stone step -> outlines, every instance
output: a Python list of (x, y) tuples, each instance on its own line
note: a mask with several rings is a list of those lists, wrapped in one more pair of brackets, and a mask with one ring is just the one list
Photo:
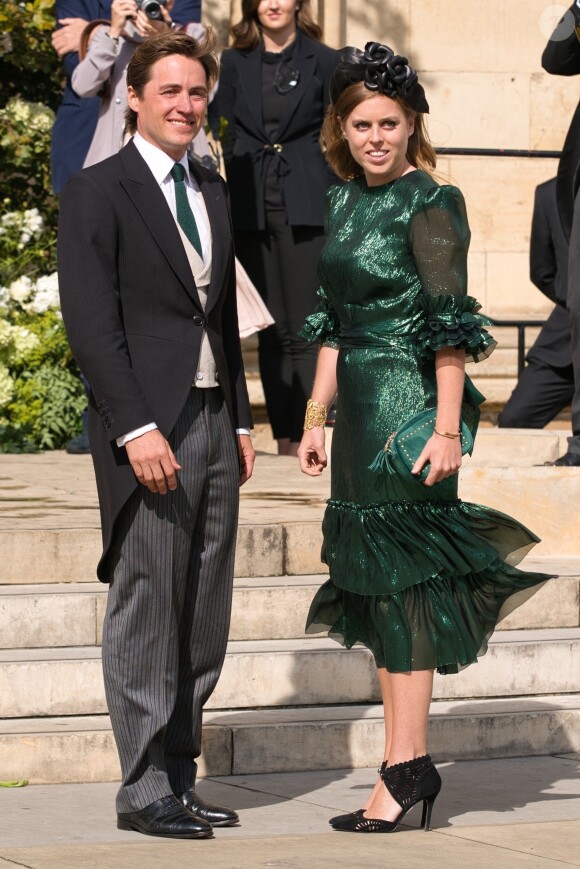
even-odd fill
[[(332, 640), (324, 639), (231, 642), (218, 686), (207, 704), (207, 709), (231, 709), (377, 702), (379, 693), (374, 660), (366, 649), (358, 647), (347, 653)], [(580, 692), (580, 628), (498, 631), (492, 637), (487, 654), (475, 665), (468, 667), (453, 678), (436, 676), (434, 690), (435, 699), (510, 697), (525, 694), (543, 695)], [(99, 647), (74, 647), (65, 649), (9, 650), (0, 652), (0, 718), (24, 718), (38, 716), (90, 715), (106, 713)]]
[[(472, 465), (464, 468), (460, 478), (459, 493), (463, 500), (489, 506), (516, 518), (540, 537), (541, 541), (533, 554), (556, 557), (580, 557), (580, 512), (569, 509), (576, 503), (580, 482), (580, 468), (540, 467), (479, 467)], [(287, 496), (294, 511), (291, 519), (284, 519), (286, 507), (282, 493), (258, 492), (249, 505), (242, 501), (242, 511), (247, 509), (253, 517), (268, 517), (271, 521), (263, 523), (252, 518), (239, 526), (235, 574), (249, 577), (316, 574), (320, 572), (321, 524), (325, 500), (329, 493), (327, 476), (323, 482), (313, 482), (310, 498), (307, 490), (300, 489), (294, 498)], [(101, 550), (100, 532), (90, 528), (63, 529), (33, 529), (0, 531), (0, 549), (4, 556), (0, 564), (0, 584), (31, 584), (61, 582), (94, 582), (96, 566)], [(281, 462), (281, 472), (295, 473), (294, 466), (285, 461), (268, 457)], [(294, 483), (291, 477), (286, 484), (289, 488)]]
[(554, 461), (567, 451), (567, 440), (570, 435), (570, 430), (551, 429), (545, 430), (480, 428), (476, 438), (473, 455), (464, 457), (464, 467), (494, 468), (513, 467), (529, 467), (541, 466), (546, 462)]
[[(100, 645), (108, 587), (100, 583), (55, 584), (0, 586), (0, 648), (7, 649)], [(300, 639), (304, 637), (305, 620), (314, 592), (328, 577), (319, 574), (311, 576), (236, 578), (234, 588), (230, 640)], [(580, 627), (580, 559), (557, 560), (527, 558), (524, 569), (558, 572), (558, 581), (548, 583), (523, 605), (501, 622), (502, 630), (571, 627)]]
[[(0, 585), (95, 582), (96, 566), (102, 551), (100, 530), (93, 528), (68, 528), (64, 529), (31, 529), (0, 531), (0, 550), (3, 556), (0, 562)], [(323, 569), (320, 560), (321, 538), (321, 521), (324, 507), (322, 500), (313, 513), (316, 521), (276, 521), (241, 524), (238, 528), (235, 573), (237, 577), (252, 577), (314, 574)]]
[[(384, 728), (381, 705), (344, 706), (254, 711), (209, 712), (205, 715), (199, 772), (202, 776), (239, 775), (324, 769), (368, 767), (378, 765), (383, 750)], [(429, 735), (430, 750), (436, 762), (545, 755), (580, 751), (580, 694), (500, 700), (437, 701), (431, 704)], [(110, 781), (119, 780), (119, 766), (108, 716), (103, 715), (0, 721), (0, 751), (3, 779), (27, 779), (34, 784)]]

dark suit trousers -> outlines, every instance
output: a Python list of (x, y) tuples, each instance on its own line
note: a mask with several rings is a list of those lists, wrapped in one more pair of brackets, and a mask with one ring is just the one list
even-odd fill
[(113, 580), (110, 588), (103, 635), (103, 664), (107, 701), (122, 768), (122, 784), (117, 797), (117, 812), (136, 811), (173, 792), (178, 794), (194, 786), (196, 773), (195, 758), (200, 754), (202, 709), (217, 683), (225, 655), (230, 617), (238, 507), (239, 457), (231, 420), (219, 389), (193, 389), (169, 440), (182, 470), (178, 472), (178, 489), (165, 495), (153, 494), (141, 484), (125, 506), (115, 530)]
[(237, 231), (235, 237), (236, 253), (265, 302), (276, 323), (259, 333), (259, 365), (269, 419), (275, 439), (286, 438), (296, 442), (301, 441), (306, 402), (311, 393), (318, 350), (317, 345), (307, 343), (297, 335), (306, 318), (317, 308), (317, 262), (325, 240), (322, 227), (287, 226), (285, 211), (266, 211), (266, 229), (262, 231)]
[(575, 199), (574, 215), (570, 239), (567, 306), (570, 313), (572, 356), (574, 371), (575, 389), (572, 401), (572, 428), (573, 436), (569, 441), (568, 451), (580, 455), (580, 190)]
[(498, 427), (529, 428), (542, 429), (565, 407), (571, 402), (574, 392), (574, 376), (572, 366), (554, 367), (531, 357), (519, 378), (516, 386), (498, 419)]

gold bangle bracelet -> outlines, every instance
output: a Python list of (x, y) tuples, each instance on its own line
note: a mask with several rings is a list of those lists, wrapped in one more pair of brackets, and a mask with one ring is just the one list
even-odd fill
[(307, 401), (303, 430), (309, 430), (315, 427), (324, 426), (327, 416), (327, 408), (324, 404), (316, 402), (311, 399)]
[(451, 439), (456, 439), (461, 437), (461, 432), (454, 433), (452, 432), (444, 431), (446, 432), (441, 432), (436, 429), (434, 429), (434, 433), (440, 436), (442, 436)]

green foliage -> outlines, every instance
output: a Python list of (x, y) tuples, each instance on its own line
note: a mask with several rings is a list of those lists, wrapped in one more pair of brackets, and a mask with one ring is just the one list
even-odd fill
[(56, 275), (56, 231), (58, 203), (51, 190), (50, 169), (51, 130), (64, 85), (62, 64), (51, 44), (50, 35), (56, 24), (54, 0), (4, 0), (0, 5), (0, 60), (2, 64), (2, 88), (0, 92), (0, 186), (3, 196), (0, 220), (0, 452), (23, 452), (60, 448), (80, 430), (86, 398), (68, 343), (58, 307), (58, 289)]
[[(39, 449), (53, 449), (63, 447), (68, 440), (79, 432), (86, 400), (83, 386), (69, 347), (61, 315), (59, 309), (57, 274), (41, 275), (35, 279), (23, 274), (7, 286), (0, 287), (0, 452), (28, 452)], [(24, 237), (36, 227), (36, 232), (42, 232), (42, 222), (29, 220), (18, 224), (25, 227)], [(22, 247), (34, 245), (35, 241), (33, 233)], [(14, 221), (9, 221), (10, 228), (17, 223), (18, 213), (13, 213)], [(3, 237), (0, 233), (0, 250)]]
[(41, 275), (56, 271), (56, 234), (53, 228), (45, 222), (37, 208), (20, 211), (10, 211), (11, 202), (7, 197), (2, 203), (5, 211), (0, 218), (0, 286), (7, 286), (21, 277), (35, 278)]
[(9, 211), (14, 205), (19, 209), (26, 210), (37, 208), (43, 213), (52, 239), (56, 230), (58, 209), (57, 199), (52, 192), (50, 169), (50, 143), (54, 115), (52, 111), (40, 103), (27, 102), (18, 97), (13, 97), (0, 112), (0, 167), (0, 184), (5, 192), (2, 211)]
[(86, 398), (80, 378), (66, 368), (44, 365), (34, 370), (26, 370), (15, 380), (13, 401), (7, 406), (7, 423), (4, 428), (7, 442), (13, 441), (14, 446), (30, 448), (32, 444), (41, 449), (56, 449), (62, 447), (72, 436), (80, 431), (81, 425), (82, 413), (86, 405)]
[(3, 84), (0, 105), (4, 105), (12, 96), (18, 95), (26, 100), (43, 103), (55, 110), (58, 105), (62, 92), (64, 80), (62, 65), (51, 44), (50, 35), (55, 26), (55, 0), (31, 0), (27, 2), (16, 2), (12, 0), (5, 0), (0, 5), (0, 54), (3, 70), (2, 74)]
[(61, 61), (52, 47), (50, 35), (56, 24), (54, 0), (33, 0), (27, 1), (4, 0), (0, 5), (0, 60), (2, 64), (2, 87), (0, 91), (0, 185), (4, 198), (1, 211), (38, 208), (43, 215), (48, 228), (54, 234), (57, 222), (57, 199), (52, 193), (50, 174), (50, 142), (55, 110), (60, 101), (64, 85), (64, 75)]

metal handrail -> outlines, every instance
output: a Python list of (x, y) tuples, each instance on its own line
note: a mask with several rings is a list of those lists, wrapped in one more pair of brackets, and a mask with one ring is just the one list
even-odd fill
[(533, 320), (529, 319), (525, 320), (518, 319), (510, 320), (502, 320), (490, 318), (492, 320), (493, 326), (502, 328), (504, 327), (517, 328), (518, 335), (517, 350), (518, 372), (518, 377), (521, 376), (525, 366), (525, 357), (526, 353), (525, 346), (525, 329), (529, 327), (543, 327), (546, 321), (544, 320)]
[(540, 158), (546, 158), (559, 159), (561, 155), (561, 151), (545, 150), (523, 149), (516, 149), (474, 148), (447, 147), (436, 147), (435, 150), (438, 156), (478, 156)]

